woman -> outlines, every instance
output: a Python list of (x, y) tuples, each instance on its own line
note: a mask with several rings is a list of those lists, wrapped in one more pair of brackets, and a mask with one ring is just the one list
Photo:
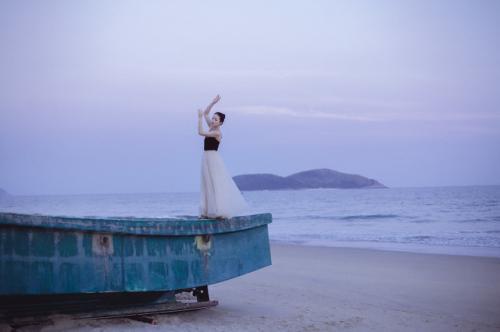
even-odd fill
[[(202, 159), (201, 176), (201, 187), (200, 218), (228, 218), (248, 212), (248, 206), (243, 197), (226, 168), (218, 152), (218, 147), (222, 138), (222, 134), (220, 128), (225, 119), (225, 114), (216, 111), (210, 120), (209, 114), (213, 106), (221, 99), (218, 94), (204, 111), (198, 109), (198, 131), (199, 135), (204, 136), (204, 151)], [(202, 124), (202, 117), (204, 117), (209, 128), (209, 131), (204, 131)]]

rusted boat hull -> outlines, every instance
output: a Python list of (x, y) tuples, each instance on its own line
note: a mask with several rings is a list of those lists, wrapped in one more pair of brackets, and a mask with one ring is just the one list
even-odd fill
[(251, 272), (271, 264), (268, 230), (267, 226), (273, 218), (269, 213), (234, 218), (226, 220), (199, 220), (195, 218), (170, 219), (112, 218), (76, 218), (0, 213), (0, 296), (118, 292), (172, 291), (213, 284)]

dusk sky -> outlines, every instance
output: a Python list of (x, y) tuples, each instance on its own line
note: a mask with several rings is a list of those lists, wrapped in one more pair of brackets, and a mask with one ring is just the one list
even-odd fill
[(110, 1), (0, 1), (0, 187), (14, 194), (53, 194), (199, 191), (202, 138), (197, 133), (197, 108), (204, 108), (217, 93), (223, 97), (215, 109), (226, 113), (220, 152), (231, 174), (266, 173), (284, 175), (315, 168), (327, 168), (373, 178), (390, 187), (500, 184), (500, 1), (420, 1)]

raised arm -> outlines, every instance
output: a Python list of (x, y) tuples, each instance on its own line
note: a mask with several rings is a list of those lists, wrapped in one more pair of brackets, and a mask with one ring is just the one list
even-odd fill
[(198, 134), (202, 136), (209, 137), (214, 137), (218, 139), (220, 139), (220, 132), (217, 130), (212, 131), (208, 131), (208, 132), (203, 130), (202, 122), (202, 118), (204, 113), (201, 109), (199, 110), (198, 111)]
[(217, 95), (213, 100), (206, 108), (203, 113), (204, 115), (205, 120), (208, 126), (212, 125), (211, 124), (211, 121), (209, 117), (209, 114), (212, 108), (220, 99), (221, 98), (220, 95)]

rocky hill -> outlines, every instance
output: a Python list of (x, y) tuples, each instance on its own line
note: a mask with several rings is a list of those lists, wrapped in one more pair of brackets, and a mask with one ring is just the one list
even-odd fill
[(259, 190), (271, 190), (321, 188), (388, 188), (376, 180), (364, 177), (360, 175), (344, 173), (329, 169), (316, 169), (297, 173), (284, 177), (272, 174), (247, 174), (235, 176), (233, 178), (239, 189), (244, 191)]

